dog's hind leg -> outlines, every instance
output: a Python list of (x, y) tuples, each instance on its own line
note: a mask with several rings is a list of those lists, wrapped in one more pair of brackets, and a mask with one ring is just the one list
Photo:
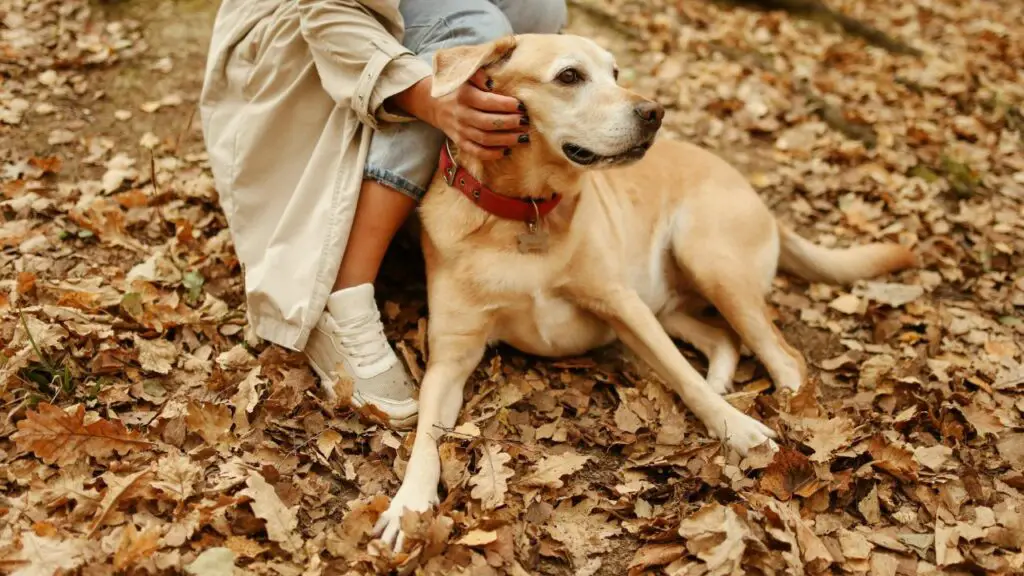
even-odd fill
[[(440, 460), (437, 441), (455, 425), (462, 406), (464, 385), (478, 365), (486, 348), (485, 320), (474, 313), (466, 310), (457, 310), (458, 305), (450, 301), (442, 304), (431, 299), (429, 346), (429, 359), (420, 390), (417, 429), (411, 454), (401, 486), (374, 528), (374, 532), (397, 551), (401, 550), (404, 543), (404, 534), (401, 529), (401, 517), (405, 509), (424, 511), (437, 503), (440, 474)], [(443, 328), (444, 333), (438, 334), (434, 326)]]
[(740, 358), (740, 342), (735, 332), (728, 327), (716, 327), (690, 315), (678, 308), (661, 315), (659, 319), (662, 325), (670, 335), (691, 344), (707, 357), (709, 365), (706, 380), (708, 385), (718, 394), (725, 394), (733, 389), (732, 381)]
[(689, 363), (667, 333), (651, 310), (635, 290), (623, 285), (588, 285), (567, 286), (567, 297), (609, 323), (624, 344), (650, 365), (681, 398), (683, 402), (705, 425), (710, 433), (743, 455), (756, 446), (770, 441), (776, 434), (770, 428), (739, 410), (713, 391), (699, 374)]
[(681, 267), (689, 271), (700, 294), (711, 303), (739, 336), (742, 341), (762, 361), (777, 387), (796, 391), (801, 387), (806, 375), (806, 366), (802, 355), (788, 344), (771, 320), (765, 300), (764, 279), (758, 276), (759, 270), (750, 261), (751, 256), (729, 246), (717, 245), (713, 251), (683, 250), (675, 251)]

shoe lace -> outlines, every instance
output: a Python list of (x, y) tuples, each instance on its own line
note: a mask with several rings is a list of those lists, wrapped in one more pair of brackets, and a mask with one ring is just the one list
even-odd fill
[(370, 313), (350, 319), (344, 322), (339, 322), (335, 335), (351, 359), (357, 366), (362, 367), (372, 364), (387, 356), (390, 351), (389, 345), (385, 335), (378, 311)]

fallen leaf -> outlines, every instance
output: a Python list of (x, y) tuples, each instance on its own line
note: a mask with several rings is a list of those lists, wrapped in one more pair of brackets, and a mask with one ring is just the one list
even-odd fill
[(647, 544), (637, 550), (629, 564), (629, 576), (638, 576), (648, 569), (669, 564), (680, 558), (687, 553), (686, 547), (681, 544), (669, 544), (657, 543), (655, 544)]
[(606, 514), (593, 512), (596, 502), (588, 499), (574, 505), (568, 500), (564, 500), (554, 511), (545, 529), (557, 541), (563, 544), (570, 557), (576, 574), (590, 575), (596, 573), (602, 564), (600, 557), (594, 558), (593, 556), (607, 552), (611, 547), (611, 537), (620, 533), (622, 528), (608, 521)]
[(828, 420), (814, 419), (805, 419), (802, 423), (812, 434), (811, 438), (803, 443), (815, 451), (809, 459), (814, 462), (827, 462), (831, 457), (833, 452), (850, 444), (855, 428), (853, 422), (846, 418), (840, 416)]
[(914, 452), (914, 457), (917, 462), (923, 466), (935, 472), (942, 470), (953, 452), (952, 448), (939, 444), (929, 447), (917, 447)]
[(497, 540), (497, 531), (487, 531), (477, 529), (469, 532), (460, 538), (457, 543), (469, 546), (481, 546), (489, 544)]
[(860, 313), (863, 304), (860, 298), (852, 294), (843, 294), (829, 303), (829, 307), (845, 314), (850, 315)]
[(30, 451), (48, 464), (66, 465), (85, 456), (97, 458), (105, 457), (115, 453), (124, 455), (133, 450), (149, 447), (151, 443), (141, 439), (137, 433), (127, 430), (121, 422), (98, 419), (85, 424), (85, 407), (81, 404), (75, 405), (72, 410), (66, 411), (47, 403), (40, 403), (35, 410), (27, 411), (26, 418), (18, 422), (18, 431), (12, 437), (20, 449)]
[(533, 471), (521, 480), (522, 484), (528, 486), (541, 486), (554, 489), (560, 488), (565, 484), (560, 478), (574, 473), (581, 469), (590, 460), (589, 456), (569, 451), (565, 453), (546, 457), (537, 464)]
[(793, 495), (818, 482), (811, 461), (801, 453), (788, 448), (782, 447), (776, 454), (765, 470), (760, 482), (761, 489), (784, 501), (791, 499)]
[(239, 384), (237, 392), (232, 398), (231, 403), (234, 408), (234, 414), (233, 419), (236, 433), (245, 433), (249, 428), (248, 414), (251, 414), (258, 404), (260, 399), (263, 380), (260, 376), (260, 367), (254, 367)]
[(905, 482), (911, 482), (917, 478), (918, 467), (912, 452), (887, 441), (880, 435), (876, 435), (869, 440), (868, 450), (872, 457), (874, 466), (888, 472), (897, 478)]
[(299, 541), (295, 533), (298, 524), (298, 520), (295, 510), (289, 508), (283, 503), (273, 487), (258, 472), (251, 472), (246, 481), (247, 488), (241, 491), (240, 494), (251, 498), (250, 506), (254, 514), (265, 521), (266, 529), (269, 538), (280, 545), (286, 550), (294, 552), (298, 549)]
[(1024, 433), (1016, 433), (1004, 432), (1001, 436), (997, 443), (997, 448), (1000, 456), (1015, 469), (1019, 471), (1024, 471)]
[(630, 409), (624, 401), (620, 403), (614, 414), (614, 419), (617, 427), (621, 430), (628, 433), (634, 433), (644, 426), (644, 422), (633, 412)]
[(228, 405), (203, 402), (188, 401), (187, 421), (189, 429), (200, 435), (207, 444), (216, 445), (228, 436), (232, 423), (232, 413)]
[(880, 282), (867, 282), (863, 295), (867, 299), (893, 307), (899, 307), (914, 301), (921, 297), (924, 293), (924, 288), (920, 285)]
[(99, 506), (99, 512), (96, 516), (86, 537), (92, 537), (104, 523), (111, 512), (123, 501), (131, 497), (144, 483), (152, 477), (152, 469), (145, 469), (122, 477), (110, 471), (102, 476), (107, 486), (103, 493), (103, 499)]
[(161, 339), (150, 340), (142, 339), (138, 335), (134, 335), (134, 343), (139, 355), (139, 360), (141, 367), (145, 370), (161, 374), (168, 374), (171, 370), (173, 364), (177, 357), (178, 353), (177, 349), (173, 343), (169, 341)]
[(746, 548), (746, 540), (751, 537), (750, 530), (741, 518), (730, 508), (717, 503), (713, 503), (704, 506), (697, 512), (681, 520), (678, 532), (685, 540), (688, 551), (703, 561), (706, 565), (707, 574), (716, 575), (733, 574), (740, 570), (740, 563)]
[(214, 547), (205, 550), (197, 556), (195, 560), (184, 568), (187, 573), (196, 576), (233, 576), (234, 572), (236, 554), (231, 550), (224, 547)]
[(508, 488), (507, 481), (514, 475), (514, 471), (506, 466), (511, 460), (511, 456), (501, 451), (501, 447), (494, 443), (487, 443), (481, 450), (481, 455), (479, 459), (479, 471), (470, 478), (469, 482), (472, 487), (471, 496), (481, 501), (482, 506), (489, 511), (504, 505), (504, 498)]
[(63, 540), (37, 536), (33, 531), (26, 531), (21, 534), (22, 547), (16, 558), (19, 563), (27, 563), (11, 574), (11, 576), (52, 576), (60, 570), (68, 571), (76, 568), (85, 562), (86, 550), (86, 544), (78, 539)]
[(333, 429), (326, 429), (316, 439), (317, 450), (326, 458), (329, 459), (332, 453), (341, 441), (342, 439), (341, 435)]
[(119, 547), (115, 553), (113, 563), (116, 570), (121, 571), (128, 567), (132, 566), (149, 557), (159, 548), (159, 541), (161, 534), (159, 528), (152, 526), (140, 533), (132, 523), (128, 523), (123, 531)]

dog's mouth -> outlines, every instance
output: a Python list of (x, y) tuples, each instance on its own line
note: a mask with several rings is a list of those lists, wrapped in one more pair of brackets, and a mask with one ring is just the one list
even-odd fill
[(581, 166), (590, 166), (599, 162), (603, 164), (619, 164), (633, 162), (642, 159), (653, 143), (654, 139), (653, 135), (638, 145), (632, 146), (623, 152), (612, 155), (600, 155), (584, 147), (571, 143), (564, 143), (561, 150), (569, 160)]

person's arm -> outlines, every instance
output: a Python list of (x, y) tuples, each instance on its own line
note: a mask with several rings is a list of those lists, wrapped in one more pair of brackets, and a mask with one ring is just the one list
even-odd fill
[(485, 74), (479, 71), (476, 76), (453, 93), (436, 98), (431, 96), (432, 78), (428, 77), (393, 97), (391, 104), (440, 129), (463, 150), (485, 160), (499, 158), (514, 145), (527, 143), (529, 127), (525, 109), (517, 99), (491, 92), (486, 87), (487, 82)]
[[(468, 83), (456, 92), (436, 99), (430, 96), (432, 66), (400, 44), (392, 34), (363, 3), (355, 0), (297, 0), (300, 16), (301, 32), (309, 45), (324, 88), (338, 104), (347, 102), (364, 124), (376, 129), (380, 121), (407, 121), (417, 118), (442, 130), (462, 148), (486, 159), (500, 157), (505, 150), (520, 142), (519, 137), (528, 127), (520, 121), (524, 115), (515, 99), (481, 90), (484, 80), (477, 78), (478, 85)], [(390, 7), (397, 12), (397, 1)]]
[[(310, 49), (324, 88), (336, 102), (348, 104), (365, 124), (376, 128), (378, 121), (409, 121), (411, 117), (390, 112), (382, 107), (385, 100), (431, 75), (431, 66), (400, 44), (378, 16), (361, 2), (354, 0), (297, 0), (301, 31)], [(397, 15), (397, 1), (392, 0), (385, 8), (394, 10)]]

